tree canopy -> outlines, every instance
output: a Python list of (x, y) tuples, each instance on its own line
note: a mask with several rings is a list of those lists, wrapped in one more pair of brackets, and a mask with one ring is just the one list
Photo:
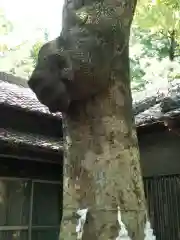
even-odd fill
[(132, 90), (140, 90), (152, 84), (157, 89), (157, 85), (162, 86), (175, 79), (179, 78), (180, 45), (180, 2), (175, 0), (141, 0), (137, 6), (136, 12), (133, 24), (131, 33), (130, 54), (131, 61), (132, 81)]
[[(135, 16), (131, 30), (130, 49), (130, 57), (132, 81), (132, 91), (140, 91), (150, 86), (156, 88), (174, 80), (180, 77), (180, 0), (140, 0), (137, 6)], [(1, 21), (0, 30), (0, 52), (1, 70), (13, 73), (22, 77), (28, 78), (33, 70), (37, 57), (40, 48), (44, 42), (48, 41), (48, 34), (50, 29), (45, 28), (41, 30), (41, 37), (39, 38), (35, 37), (33, 42), (28, 39), (25, 41), (12, 45), (10, 39), (15, 36), (13, 34), (17, 27), (15, 23), (10, 21), (1, 8), (0, 10), (0, 17)]]

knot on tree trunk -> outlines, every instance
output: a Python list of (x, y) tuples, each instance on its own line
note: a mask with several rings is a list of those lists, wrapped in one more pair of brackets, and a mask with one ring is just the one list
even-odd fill
[[(52, 112), (67, 112), (72, 102), (79, 101), (83, 101), (88, 99), (107, 88), (110, 82), (112, 73), (113, 71), (112, 66), (119, 71), (120, 67), (119, 56), (128, 48), (128, 40), (127, 36), (130, 22), (126, 21), (124, 24), (119, 18), (120, 10), (120, 6), (117, 10), (114, 6), (95, 1), (95, 3), (84, 6), (75, 6), (74, 9), (66, 7), (64, 12), (64, 25), (61, 36), (47, 43), (40, 49), (36, 66), (28, 83), (30, 87), (35, 93), (40, 102), (47, 106)], [(125, 14), (123, 11), (121, 15)]]

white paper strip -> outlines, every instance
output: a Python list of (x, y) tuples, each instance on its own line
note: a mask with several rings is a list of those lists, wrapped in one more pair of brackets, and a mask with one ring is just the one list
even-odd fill
[[(79, 209), (77, 212), (80, 218), (78, 219), (78, 223), (76, 227), (77, 239), (77, 240), (81, 240), (83, 235), (83, 231), (84, 225), (86, 221), (86, 217), (87, 215), (88, 209)], [(115, 239), (118, 240), (131, 240), (131, 239), (128, 234), (128, 232), (125, 225), (122, 221), (120, 207), (118, 207), (118, 210), (117, 217), (120, 228), (120, 230), (117, 238)], [(149, 221), (147, 221), (145, 225), (145, 227), (144, 232), (145, 236), (144, 240), (156, 240), (156, 238), (154, 234), (153, 235), (153, 230)]]
[(118, 205), (118, 222), (120, 226), (120, 229), (118, 237), (117, 236), (116, 240), (130, 240), (132, 239), (128, 236), (128, 232), (123, 222), (122, 223), (120, 208)]
[[(118, 237), (117, 236), (116, 240), (131, 240), (131, 239), (128, 234), (128, 232), (126, 228), (124, 223), (122, 221), (120, 209), (120, 207), (118, 207), (118, 222), (120, 226), (120, 229)], [(149, 221), (147, 221), (145, 225), (145, 227), (144, 232), (145, 236), (144, 240), (156, 240), (156, 238), (154, 234), (153, 233), (153, 228), (152, 230), (151, 225)]]
[(145, 227), (144, 232), (145, 236), (144, 240), (156, 240), (156, 238), (153, 233), (153, 228), (152, 230), (151, 225), (149, 221), (147, 221)]
[(86, 221), (86, 217), (87, 215), (88, 209), (80, 209), (77, 211), (77, 215), (78, 214), (80, 218), (78, 219), (78, 223), (76, 227), (77, 239), (80, 240), (82, 239), (83, 233), (83, 228)]

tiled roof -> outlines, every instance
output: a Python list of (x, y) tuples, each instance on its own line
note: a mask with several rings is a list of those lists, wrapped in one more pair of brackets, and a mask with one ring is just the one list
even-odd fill
[[(179, 80), (172, 82), (170, 86), (167, 90), (167, 94), (152, 93), (142, 92), (138, 93), (138, 96), (141, 96), (141, 99), (138, 99), (137, 95), (133, 95), (133, 107), (135, 118), (135, 122), (137, 127), (144, 125), (146, 125), (158, 122), (164, 119), (165, 118), (169, 118), (173, 117), (180, 116), (180, 80)], [(146, 97), (142, 97), (145, 96), (146, 94)]]
[(18, 132), (11, 129), (4, 129), (0, 128), (0, 140), (5, 141), (6, 141), (9, 143), (16, 145), (20, 144), (25, 145), (30, 147), (34, 147), (48, 150), (52, 150), (54, 152), (61, 152), (63, 148), (63, 145), (61, 139), (58, 139), (45, 136), (27, 133)]
[(49, 112), (48, 108), (39, 102), (35, 95), (30, 89), (31, 88), (27, 88), (6, 82), (0, 80), (0, 104), (3, 104), (12, 106), (17, 108), (21, 108), (27, 111), (34, 112), (42, 114), (53, 115), (57, 117), (59, 117), (61, 116), (60, 112), (59, 114), (53, 114)]
[[(155, 92), (144, 91), (135, 93), (133, 95), (133, 107), (135, 118), (136, 126), (138, 127), (143, 125), (147, 125), (159, 121), (165, 117), (170, 117), (180, 115), (180, 80), (178, 80), (173, 82), (168, 90), (166, 95)], [(0, 80), (0, 104), (10, 105), (16, 108), (20, 108), (26, 111), (47, 115), (53, 116), (57, 118), (61, 118), (61, 113), (52, 114), (45, 105), (41, 104), (36, 97), (36, 95), (32, 92), (30, 88), (21, 86)]]

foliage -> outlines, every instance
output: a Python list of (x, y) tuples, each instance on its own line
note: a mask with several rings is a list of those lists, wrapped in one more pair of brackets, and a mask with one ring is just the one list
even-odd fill
[[(140, 0), (137, 8), (134, 21), (131, 32), (130, 51), (130, 59), (132, 78), (132, 90), (141, 90), (148, 87), (152, 85), (156, 88), (162, 86), (168, 82), (178, 78), (179, 74), (180, 61), (179, 57), (180, 51), (179, 52), (180, 26), (180, 1), (176, 0)], [(174, 39), (171, 38), (173, 29), (175, 32)], [(167, 58), (174, 61), (172, 64)], [(177, 67), (172, 67), (173, 63)]]
[(20, 42), (16, 41), (15, 37), (17, 37), (15, 30), (16, 30), (16, 25), (8, 20), (4, 12), (0, 9), (0, 71), (4, 71), (9, 72), (13, 74), (27, 79), (31, 74), (33, 70), (37, 57), (39, 49), (42, 46), (43, 40), (48, 40), (49, 34), (47, 29), (44, 29), (44, 33), (42, 33), (44, 39), (40, 40), (38, 40), (34, 43), (28, 39)]
[(3, 10), (0, 7), (0, 53), (2, 56), (3, 52), (8, 51), (8, 46), (5, 42), (2, 36), (6, 36), (8, 33), (12, 31), (13, 27), (12, 23), (8, 20), (4, 14)]
[[(180, 77), (179, 68), (180, 70), (180, 46), (179, 48), (180, 40), (180, 0), (140, 0), (137, 7), (135, 17), (131, 31), (130, 50), (130, 61), (132, 80), (132, 90), (140, 90), (154, 86), (156, 88), (167, 84), (167, 82), (172, 81)], [(37, 60), (39, 50), (43, 43), (49, 40), (49, 29), (46, 28), (41, 30), (44, 32), (43, 39), (38, 39), (32, 43), (28, 40), (12, 47), (8, 45), (8, 42), (0, 41), (0, 50), (4, 55), (0, 58), (2, 71), (3, 70), (11, 72), (27, 78), (31, 73)], [(15, 27), (7, 18), (2, 10), (0, 8), (0, 40), (3, 39), (11, 34)], [(173, 49), (171, 49), (172, 42), (171, 36), (172, 30), (175, 30), (174, 42)], [(170, 57), (170, 50), (174, 51), (173, 62), (169, 61)]]
[(179, 48), (180, 38), (180, 5), (179, 1), (175, 0), (141, 0), (137, 8), (135, 19), (135, 23), (142, 29), (150, 29), (151, 33), (162, 34), (167, 41), (167, 45), (169, 50), (169, 58), (174, 61), (175, 56), (180, 54)]
[(138, 5), (137, 8), (134, 22), (139, 26), (140, 26), (145, 29), (150, 28), (152, 32), (157, 32), (159, 31), (164, 33), (168, 33), (171, 29), (175, 29), (179, 32), (179, 25), (180, 27), (179, 18), (179, 9), (180, 11), (179, 3), (175, 4), (173, 4), (177, 1), (173, 0), (141, 0)]
[(0, 35), (6, 35), (13, 30), (13, 25), (6, 17), (3, 10), (0, 8)]
[(31, 50), (30, 51), (30, 56), (33, 60), (34, 65), (36, 65), (36, 63), (38, 59), (38, 55), (39, 51), (43, 44), (43, 42), (39, 41), (37, 42), (33, 45)]

